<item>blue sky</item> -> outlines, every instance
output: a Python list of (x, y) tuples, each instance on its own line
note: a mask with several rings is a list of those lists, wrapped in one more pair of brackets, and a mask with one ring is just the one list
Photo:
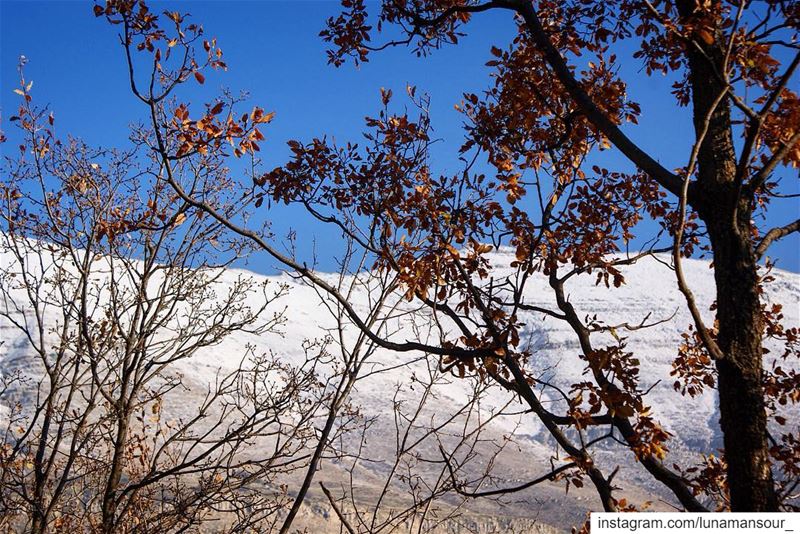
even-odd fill
[[(357, 69), (350, 64), (337, 69), (326, 64), (325, 47), (318, 35), (327, 17), (338, 12), (338, 1), (314, 2), (307, 1), (185, 2), (149, 2), (153, 12), (167, 7), (189, 12), (204, 27), (207, 35), (217, 37), (230, 71), (208, 75), (204, 87), (188, 84), (180, 99), (198, 103), (207, 101), (223, 87), (250, 92), (250, 101), (276, 113), (276, 118), (266, 129), (261, 155), (267, 169), (284, 162), (287, 156), (286, 141), (294, 138), (305, 140), (326, 134), (342, 141), (359, 139), (364, 116), (376, 114), (380, 105), (379, 90), (383, 86), (402, 96), (407, 83), (431, 95), (431, 113), (435, 136), (443, 139), (434, 152), (434, 164), (439, 172), (459, 170), (456, 150), (463, 140), (461, 115), (453, 109), (464, 91), (479, 92), (491, 83), (486, 63), (491, 44), (506, 46), (515, 28), (508, 12), (480, 14), (468, 28), (470, 34), (459, 46), (442, 49), (426, 59), (417, 59), (403, 47), (372, 56), (371, 61)], [(125, 144), (128, 124), (143, 117), (143, 109), (129, 94), (123, 57), (115, 35), (118, 29), (93, 16), (90, 3), (73, 1), (56, 2), (0, 0), (0, 103), (4, 119), (17, 107), (13, 90), (17, 84), (16, 64), (20, 54), (27, 56), (26, 77), (34, 82), (33, 93), (39, 103), (47, 102), (55, 113), (59, 132), (79, 136), (92, 145), (117, 146)], [(669, 169), (682, 165), (693, 135), (688, 110), (677, 110), (668, 96), (672, 80), (658, 76), (649, 78), (638, 73), (640, 65), (631, 59), (622, 72), (636, 76), (629, 86), (630, 96), (642, 105), (643, 115), (639, 125), (629, 130), (631, 135), (644, 149), (650, 149)], [(331, 256), (337, 251), (338, 233), (315, 224), (298, 209), (282, 207), (261, 215), (271, 219), (275, 233), (283, 236), (290, 228), (297, 231), (299, 252), (307, 257), (315, 247), (322, 269), (335, 268)], [(800, 271), (800, 240), (796, 234), (774, 246), (769, 253), (785, 269)], [(771, 220), (782, 225), (798, 217), (798, 199), (776, 203)], [(604, 153), (606, 167), (629, 169), (628, 163), (614, 150)], [(274, 265), (259, 255), (247, 267), (264, 273), (274, 272)], [(796, 174), (783, 169), (788, 193), (798, 193)]]

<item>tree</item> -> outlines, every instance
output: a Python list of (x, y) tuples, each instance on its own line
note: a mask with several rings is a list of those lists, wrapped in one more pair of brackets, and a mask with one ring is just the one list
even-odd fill
[[(236, 156), (258, 151), (259, 126), (272, 116), (256, 109), (238, 122), (221, 101), (210, 104), (201, 119), (190, 119), (186, 104), (166, 110), (164, 102), (177, 86), (193, 78), (202, 84), (204, 67), (225, 67), (215, 41), (204, 41), (200, 62), (193, 55), (199, 27), (177, 13), (166, 12), (179, 31), (170, 36), (141, 2), (110, 2), (94, 10), (121, 27), (134, 95), (149, 109), (158, 152), (169, 183), (180, 198), (262, 249), (333, 298), (369, 341), (389, 350), (427, 353), (449, 372), (496, 383), (518, 397), (539, 418), (570, 459), (541, 480), (561, 474), (578, 483), (588, 477), (607, 511), (630, 508), (615, 497), (614, 472), (606, 474), (592, 458), (592, 447), (618, 435), (653, 478), (667, 487), (686, 510), (706, 511), (709, 498), (719, 498), (718, 507), (741, 511), (765, 511), (794, 506), (792, 493), (798, 482), (798, 443), (789, 431), (773, 438), (767, 425), (771, 415), (779, 427), (786, 420), (777, 412), (798, 401), (798, 373), (763, 366), (764, 340), (773, 337), (787, 344), (783, 359), (797, 357), (797, 329), (781, 326), (780, 308), (762, 300), (762, 286), (770, 276), (757, 265), (771, 243), (799, 229), (800, 221), (761, 230), (754, 221), (768, 214), (769, 204), (782, 196), (774, 173), (799, 164), (798, 97), (789, 87), (800, 59), (797, 49), (798, 6), (774, 0), (760, 6), (715, 2), (529, 2), (524, 0), (383, 2), (374, 29), (360, 0), (345, 0), (343, 14), (332, 18), (321, 36), (331, 43), (330, 62), (366, 61), (371, 53), (389, 46), (407, 45), (420, 55), (456, 41), (473, 16), (495, 8), (513, 14), (519, 32), (508, 49), (492, 48), (495, 83), (483, 96), (467, 94), (461, 107), (467, 120), (465, 142), (458, 156), (464, 171), (453, 176), (435, 176), (429, 160), (430, 127), (425, 98), (408, 88), (419, 117), (390, 113), (391, 92), (382, 93), (384, 109), (367, 123), (366, 143), (337, 146), (327, 140), (291, 141), (292, 161), (272, 171), (254, 175), (252, 193), (257, 209), (265, 198), (303, 204), (312, 216), (337, 227), (374, 260), (375, 271), (396, 273), (403, 296), (423, 306), (442, 331), (438, 342), (392, 340), (371, 327), (340, 290), (306, 265), (280, 252), (265, 236), (215, 209), (172, 177), (172, 166), (230, 142)], [(611, 289), (625, 283), (624, 267), (656, 252), (671, 252), (675, 277), (694, 321), (675, 360), (676, 389), (689, 394), (717, 384), (725, 445), (724, 462), (710, 456), (702, 466), (669, 468), (665, 463), (669, 434), (659, 425), (640, 385), (638, 357), (627, 350), (621, 331), (647, 327), (646, 319), (611, 325), (596, 317), (583, 317), (568, 299), (568, 284), (577, 276), (593, 276)], [(647, 74), (665, 73), (675, 77), (674, 94), (678, 105), (691, 108), (696, 132), (684, 165), (672, 171), (658, 162), (674, 156), (646, 154), (622, 129), (623, 122), (635, 123), (642, 110), (625, 96), (626, 82), (616, 74), (621, 58), (614, 49), (630, 41)], [(521, 317), (533, 312), (566, 322), (574, 333), (587, 367), (587, 379), (566, 391), (536, 375), (535, 349), (520, 342)], [(714, 323), (709, 327), (682, 272), (681, 259), (706, 246), (712, 252), (717, 291)], [(644, 217), (660, 221), (662, 230), (640, 254), (623, 253), (621, 246), (634, 238)], [(553, 292), (553, 307), (534, 306), (523, 300), (523, 288), (535, 276), (545, 276)], [(593, 165), (596, 151), (614, 146), (632, 163), (634, 172)], [(150, 83), (136, 83), (136, 49), (152, 64)], [(507, 244), (516, 252), (498, 276), (499, 259), (490, 253)], [(171, 70), (161, 61), (177, 43), (184, 52)], [(474, 170), (481, 155), (494, 167), (491, 177)], [(545, 408), (538, 388), (549, 390), (561, 402)], [(384, 45), (370, 45), (375, 32), (392, 32)]]
[[(454, 43), (473, 15), (492, 9), (510, 10), (518, 24), (518, 34), (509, 50), (493, 48), (496, 83), (482, 99), (466, 94), (467, 140), (462, 152), (478, 146), (499, 171), (493, 188), (508, 192), (510, 207), (497, 208), (488, 216), (509, 228), (526, 274), (540, 268), (553, 279), (557, 293), (559, 282), (553, 274), (560, 263), (598, 270), (603, 277), (618, 274), (602, 257), (630, 227), (630, 221), (619, 214), (644, 203), (651, 215), (662, 218), (675, 239), (673, 251), (677, 283), (684, 294), (705, 353), (715, 362), (732, 510), (746, 511), (777, 510), (779, 503), (771, 469), (762, 355), (765, 329), (758, 263), (772, 242), (800, 229), (800, 220), (762, 231), (753, 221), (767, 215), (770, 202), (779, 196), (776, 170), (797, 167), (800, 162), (800, 107), (797, 94), (790, 89), (800, 58), (797, 45), (798, 4), (771, 0), (759, 5), (743, 2), (648, 1), (590, 2), (532, 2), (521, 0), (492, 0), (487, 2), (387, 1), (381, 4), (377, 32), (390, 27), (403, 35), (391, 43), (412, 46), (419, 56), (446, 44)], [(630, 40), (648, 75), (660, 73), (673, 75), (676, 103), (691, 110), (696, 135), (685, 165), (670, 171), (657, 161), (675, 161), (674, 153), (647, 154), (619, 127), (625, 122), (635, 122), (640, 108), (625, 98), (625, 88), (631, 81), (618, 78), (616, 67), (627, 58), (615, 55), (618, 45)], [(532, 172), (547, 172), (557, 180), (545, 212), (572, 183), (588, 174), (587, 190), (576, 196), (598, 204), (592, 208), (578, 199), (578, 225), (554, 225), (546, 218), (533, 226), (517, 202), (531, 187), (521, 180)], [(369, 45), (374, 32), (361, 1), (345, 1), (343, 15), (331, 19), (322, 36), (331, 43), (330, 62), (339, 65), (348, 57), (364, 62), (377, 47)], [(717, 293), (715, 327), (706, 325), (681, 270), (680, 257), (691, 252), (695, 216), (712, 250)], [(630, 176), (593, 167), (591, 174), (580, 165), (595, 148), (611, 143), (639, 170)], [(601, 226), (596, 244), (583, 237), (597, 216), (615, 217), (621, 226), (620, 236)], [(657, 200), (665, 190), (679, 203), (677, 217)], [(582, 338), (586, 329), (566, 305), (560, 308)], [(560, 242), (539, 257), (533, 249), (554, 238)], [(467, 234), (478, 229), (463, 219)], [(493, 185), (478, 186), (474, 190), (487, 193)], [(593, 352), (582, 340), (587, 358)], [(690, 210), (690, 223), (685, 222), (685, 210)], [(485, 296), (486, 312), (493, 313)], [(572, 238), (576, 246), (565, 245)]]
[[(199, 354), (236, 334), (275, 335), (285, 318), (280, 311), (268, 312), (286, 292), (285, 284), (263, 283), (229, 271), (229, 264), (246, 256), (253, 248), (213, 219), (181, 200), (166, 183), (158, 160), (146, 150), (151, 133), (145, 128), (134, 128), (130, 150), (94, 149), (73, 138), (63, 141), (56, 133), (53, 113), (34, 106), (30, 83), (21, 78), (19, 111), (12, 119), (19, 127), (23, 143), (17, 156), (5, 159), (0, 187), (0, 254), (0, 322), (17, 351), (6, 346), (0, 401), (4, 407), (0, 450), (0, 524), (5, 531), (178, 532), (211, 520), (219, 531), (268, 528), (281, 518), (290, 497), (279, 487), (308, 468), (306, 449), (315, 447), (315, 420), (325, 414), (329, 395), (319, 373), (326, 364), (324, 343), (305, 344), (306, 361), (292, 363), (253, 347), (228, 356), (231, 367), (223, 365), (207, 384), (192, 383), (184, 366)], [(178, 179), (192, 185), (192, 192), (231, 217), (242, 206), (218, 162), (208, 158), (200, 165), (176, 168)]]

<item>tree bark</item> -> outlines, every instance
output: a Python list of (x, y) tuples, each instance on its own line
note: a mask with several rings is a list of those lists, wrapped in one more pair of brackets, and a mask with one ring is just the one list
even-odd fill
[(762, 383), (762, 325), (755, 256), (748, 232), (749, 222), (740, 220), (749, 215), (750, 209), (741, 209), (738, 234), (730, 225), (720, 221), (727, 210), (707, 222), (714, 252), (715, 275), (717, 290), (718, 344), (725, 357), (717, 362), (720, 413), (728, 472), (728, 481), (732, 511), (750, 512), (763, 511), (777, 511), (778, 507), (770, 465), (767, 438), (767, 421)]

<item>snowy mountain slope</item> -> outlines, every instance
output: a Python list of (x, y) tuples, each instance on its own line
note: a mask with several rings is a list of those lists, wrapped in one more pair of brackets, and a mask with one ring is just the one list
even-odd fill
[[(683, 397), (674, 392), (669, 374), (681, 337), (691, 321), (682, 297), (675, 287), (674, 276), (667, 266), (668, 258), (648, 258), (624, 269), (626, 285), (612, 290), (595, 285), (593, 276), (576, 277), (568, 283), (569, 298), (580, 315), (596, 315), (607, 324), (667, 321), (645, 329), (619, 334), (628, 337), (628, 348), (640, 359), (643, 388), (653, 387), (647, 396), (658, 420), (676, 437), (670, 442), (670, 462), (697, 458), (697, 452), (713, 452), (720, 444), (718, 416), (713, 390), (695, 398)], [(289, 285), (289, 294), (273, 306), (272, 311), (286, 307), (286, 322), (281, 327), (282, 335), (238, 333), (178, 364), (192, 388), (171, 410), (189, 410), (219, 373), (236, 367), (251, 346), (258, 351), (272, 351), (286, 361), (299, 364), (305, 357), (302, 340), (320, 338), (336, 323), (316, 292), (286, 276), (265, 277), (240, 270), (231, 270), (223, 276), (219, 291), (242, 275)], [(392, 416), (393, 396), (398, 384), (409, 384), (412, 374), (425, 368), (421, 361), (403, 366), (421, 355), (396, 353), (379, 349), (372, 358), (371, 372), (382, 368), (392, 370), (373, 374), (358, 383), (353, 398), (367, 416), (378, 416), (370, 434), (379, 456), (389, 457), (386, 441), (395, 441)], [(585, 365), (578, 357), (578, 342), (565, 323), (532, 312), (520, 316), (525, 325), (523, 337), (532, 349), (531, 369), (550, 374), (557, 385), (564, 387), (581, 380)], [(542, 472), (553, 453), (553, 445), (544, 427), (528, 415), (502, 417), (491, 426), (491, 435), (499, 442), (503, 435), (514, 434), (518, 447), (498, 461), (497, 470), (511, 482)], [(32, 356), (24, 336), (5, 319), (0, 318), (0, 374), (20, 369), (35, 376), (37, 367), (31, 364)], [(775, 280), (765, 288), (768, 300), (783, 304), (787, 325), (794, 326), (800, 322), (800, 275), (776, 270)], [(632, 492), (658, 490), (626, 451), (622, 455), (617, 447), (598, 453), (598, 460), (609, 465), (623, 464), (620, 478), (632, 484)], [(432, 417), (445, 417), (468, 398), (471, 382), (454, 378), (436, 389), (435, 405), (426, 412)], [(706, 261), (685, 261), (686, 276), (701, 308), (707, 310), (714, 298), (713, 272)], [(534, 277), (527, 286), (525, 302), (542, 307), (555, 308), (553, 295), (544, 277)], [(492, 390), (481, 407), (489, 413), (512, 401), (513, 412), (522, 408), (504, 390)], [(591, 492), (571, 490), (569, 498), (574, 511), (569, 517), (578, 519), (593, 497)], [(563, 485), (538, 488), (536, 495), (553, 510), (563, 498)], [(400, 318), (392, 324), (394, 340), (412, 339), (418, 334)], [(356, 310), (366, 310), (368, 294), (355, 292), (352, 300)], [(338, 474), (334, 467), (320, 474), (323, 479), (336, 480)], [(377, 463), (373, 474), (376, 485), (380, 481), (382, 467)], [(400, 397), (412, 400), (415, 394), (407, 387)], [(10, 266), (12, 257), (0, 254), (0, 262)], [(492, 264), (507, 264), (498, 252)], [(344, 339), (353, 340), (356, 332), (350, 327)], [(530, 509), (512, 509), (508, 513), (522, 515)], [(485, 512), (488, 505), (476, 504), (476, 510)], [(501, 268), (492, 273), (499, 278), (505, 274)]]

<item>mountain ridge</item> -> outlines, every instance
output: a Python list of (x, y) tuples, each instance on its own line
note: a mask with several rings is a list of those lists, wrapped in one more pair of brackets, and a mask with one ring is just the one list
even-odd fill
[[(641, 359), (642, 389), (650, 389), (647, 398), (663, 427), (674, 435), (667, 460), (682, 463), (698, 460), (700, 452), (715, 452), (721, 444), (715, 393), (709, 390), (694, 398), (682, 397), (674, 391), (669, 373), (680, 339), (691, 320), (664, 257), (642, 258), (636, 264), (622, 268), (627, 282), (618, 290), (596, 285), (594, 276), (577, 276), (568, 285), (568, 297), (582, 317), (596, 315), (607, 324), (653, 322), (655, 326), (625, 333), (628, 348)], [(303, 358), (302, 340), (322, 338), (336, 323), (316, 292), (287, 274), (266, 276), (243, 269), (231, 269), (222, 276), (220, 289), (242, 275), (264, 283), (289, 285), (288, 296), (276, 301), (276, 309), (287, 307), (281, 335), (262, 335), (240, 332), (176, 365), (194, 390), (173, 406), (178, 410), (188, 408), (220, 372), (236, 367), (247, 350), (270, 351), (295, 364)], [(369, 376), (355, 386), (353, 400), (367, 416), (385, 419), (372, 427), (371, 442), (389, 441), (393, 398), (414, 399), (412, 375), (419, 369), (419, 355), (400, 354), (380, 349), (376, 350)], [(499, 418), (489, 434), (498, 442), (510, 437), (517, 448), (497, 462), (497, 477), (510, 486), (545, 472), (549, 459), (556, 453), (551, 439), (541, 423), (515, 405), (510, 416)], [(540, 314), (524, 312), (519, 319), (525, 324), (520, 337), (533, 349), (530, 364), (564, 387), (580, 380), (585, 368), (575, 336), (563, 323)], [(504, 505), (502, 511), (517, 517), (527, 517), (538, 496), (551, 503), (541, 508), (555, 517), (557, 525), (578, 521), (584, 512), (598, 506), (591, 491), (575, 489), (564, 495), (563, 482), (549, 483), (530, 493), (525, 505)], [(629, 451), (612, 446), (597, 449), (597, 462), (606, 466), (621, 465), (619, 480), (630, 486), (629, 494), (640, 500), (661, 499), (671, 501), (634, 460)], [(783, 303), (787, 324), (796, 325), (800, 316), (800, 274), (773, 270), (774, 280), (765, 287), (766, 301)], [(0, 316), (0, 374), (14, 369), (33, 370), (23, 336)], [(701, 308), (710, 322), (714, 288), (713, 271), (707, 261), (685, 260), (684, 270)], [(471, 381), (453, 378), (437, 389), (437, 403), (432, 410), (445, 412), (468, 398)], [(524, 296), (527, 303), (544, 307), (555, 303), (544, 278), (533, 276)], [(488, 393), (481, 409), (498, 410), (513, 398), (503, 391), (497, 390)], [(319, 478), (334, 483), (343, 472), (335, 466), (324, 465)], [(397, 319), (394, 339), (403, 340), (414, 334), (408, 325)], [(368, 295), (356, 291), (351, 302), (357, 310), (366, 310)], [(491, 264), (508, 265), (507, 253), (501, 251), (488, 255)], [(478, 502), (469, 511), (489, 515), (492, 508)], [(391, 457), (388, 446), (376, 444), (378, 456)], [(498, 267), (491, 272), (499, 279), (511, 272)], [(11, 265), (9, 256), (0, 252), (0, 262)], [(375, 464), (375, 480), (380, 480), (382, 466)], [(319, 502), (320, 494), (312, 492), (310, 503)], [(350, 326), (344, 339), (353, 339), (354, 331)], [(620, 333), (606, 336), (609, 343)], [(400, 387), (403, 395), (391, 397)], [(374, 372), (382, 367), (391, 371)], [(572, 509), (559, 511), (566, 504)]]

